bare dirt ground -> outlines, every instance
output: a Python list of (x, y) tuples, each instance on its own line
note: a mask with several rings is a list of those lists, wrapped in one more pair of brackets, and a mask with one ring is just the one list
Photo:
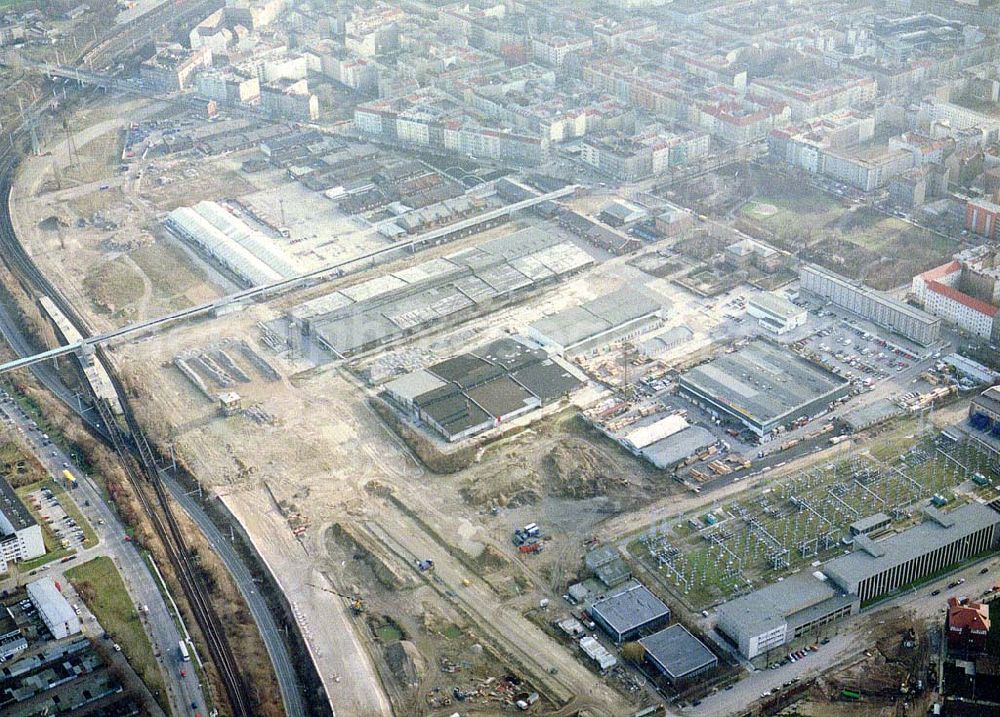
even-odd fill
[[(161, 446), (173, 445), (179, 458), (240, 520), (289, 598), (338, 714), (452, 714), (457, 692), (468, 696), (461, 709), (474, 714), (506, 713), (513, 694), (530, 687), (541, 692), (549, 710), (564, 702), (591, 715), (619, 715), (632, 707), (566, 648), (538, 627), (558, 615), (539, 614), (539, 600), (556, 597), (581, 574), (585, 540), (634, 522), (652, 502), (676, 510), (680, 487), (586, 427), (571, 407), (486, 446), (471, 466), (446, 476), (428, 472), (369, 407), (369, 391), (356, 376), (337, 366), (314, 367), (263, 348), (257, 326), (297, 300), (287, 296), (271, 307), (256, 305), (221, 319), (196, 322), (112, 350), (114, 357), (136, 393), (141, 419)], [(28, 164), (15, 205), (18, 229), (44, 269), (98, 328), (108, 328), (211, 299), (229, 288), (224, 278), (158, 228), (164, 211), (205, 198), (240, 199), (273, 216), (297, 200), (299, 186), (274, 193), (281, 177), (239, 172), (239, 155), (193, 164), (183, 159), (137, 160), (125, 174), (118, 171), (122, 132), (128, 121), (171, 113), (164, 105), (136, 103), (113, 115), (107, 107), (89, 110), (73, 120), (75, 151), (63, 139)], [(694, 346), (707, 345), (720, 316), (664, 279), (654, 279), (618, 257), (526, 301), (382, 353), (382, 378), (521, 329), (532, 321), (625, 285), (642, 284), (668, 308), (668, 327), (696, 315)], [(172, 364), (176, 356), (206, 352), (227, 338), (244, 341), (273, 364), (281, 378), (270, 382), (257, 375), (228, 388), (208, 382), (207, 393), (235, 390), (254, 415), (222, 416), (215, 398), (204, 394)], [(341, 247), (321, 247), (308, 224), (289, 222), (304, 265), (369, 248), (370, 234), (359, 224), (354, 230), (313, 195), (310, 210), (350, 240)], [(510, 544), (511, 529), (530, 522), (540, 523), (547, 537), (543, 554), (523, 556)], [(513, 224), (445, 246), (431, 248), (404, 263), (425, 260), (517, 229)], [(348, 600), (327, 590), (363, 597), (366, 614), (353, 617)], [(432, 557), (438, 568), (432, 573), (418, 571), (415, 562)], [(605, 390), (597, 384), (579, 400), (595, 401)], [(368, 370), (376, 361), (362, 358), (357, 368)]]
[[(522, 433), (488, 447), (478, 463), (448, 477), (429, 474), (376, 416), (357, 381), (336, 369), (300, 371), (270, 353), (266, 358), (284, 375), (280, 381), (239, 384), (245, 405), (256, 405), (276, 420), (264, 425), (240, 416), (225, 418), (170, 362), (177, 353), (202, 349), (220, 339), (218, 322), (191, 326), (115, 350), (116, 359), (136, 384), (147, 423), (158, 438), (174, 441), (179, 458), (221, 496), (243, 523), (295, 605), (296, 615), (319, 663), (335, 708), (345, 714), (385, 714), (387, 699), (367, 682), (384, 683), (398, 713), (429, 714), (447, 707), (435, 690), (484, 690), (510, 689), (506, 678), (537, 678), (538, 664), (559, 665), (557, 676), (546, 676), (537, 689), (560, 701), (595, 690), (586, 700), (600, 715), (619, 700), (563, 647), (543, 634), (524, 614), (578, 573), (582, 542), (602, 519), (679, 488), (651, 469), (643, 468), (603, 438), (585, 428), (572, 410), (542, 421)], [(522, 559), (509, 542), (511, 528), (535, 519), (552, 535), (544, 554)], [(368, 544), (379, 569), (344, 570), (357, 554), (329, 536), (335, 523)], [(243, 336), (254, 346), (256, 320), (267, 317), (267, 309), (256, 308), (226, 319), (226, 335)], [(321, 590), (328, 585), (343, 593), (358, 592), (375, 606), (375, 623), (351, 618), (346, 600)], [(439, 566), (432, 580), (415, 569), (416, 558), (432, 557)], [(440, 659), (469, 665), (458, 679), (441, 670)], [(346, 679), (352, 665), (363, 665), (369, 680)], [(429, 665), (426, 680), (413, 675), (409, 663)], [(413, 646), (395, 646), (397, 628)], [(479, 662), (480, 649), (500, 656)], [(508, 637), (524, 633), (515, 646)], [(494, 678), (488, 688), (476, 681)], [(303, 527), (300, 541), (292, 530)], [(462, 653), (478, 644), (471, 657)]]
[(143, 100), (124, 100), (114, 113), (105, 105), (83, 108), (67, 120), (72, 146), (65, 133), (57, 136), (39, 157), (29, 157), (21, 166), (12, 199), (13, 218), (17, 233), (39, 265), (82, 311), (94, 329), (105, 329), (172, 311), (219, 296), (219, 290), (193, 260), (160, 230), (158, 220), (163, 206), (141, 198), (141, 161), (128, 174), (117, 171), (127, 124), (165, 111), (165, 106)]
[[(929, 647), (926, 621), (917, 620), (906, 610), (880, 613), (885, 617), (874, 625), (872, 638), (874, 647), (841, 669), (830, 672), (817, 680), (803, 699), (780, 713), (784, 715), (796, 714), (805, 717), (852, 717), (856, 715), (869, 715), (873, 717), (902, 717), (927, 714), (932, 694), (917, 686), (918, 679), (923, 682), (927, 668)], [(844, 689), (858, 691), (862, 696), (861, 702), (852, 702), (844, 699), (841, 694)]]

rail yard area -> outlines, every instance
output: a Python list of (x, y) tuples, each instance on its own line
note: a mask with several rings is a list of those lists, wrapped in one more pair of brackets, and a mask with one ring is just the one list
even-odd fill
[[(623, 257), (575, 226), (583, 220), (614, 236), (600, 215), (614, 196), (577, 189), (561, 211), (582, 219), (572, 221), (516, 204), (566, 187), (515, 173), (455, 181), (429, 162), (334, 138), (303, 137), (303, 130), (231, 119), (210, 126), (166, 102), (132, 100), (122, 113), (98, 102), (74, 114), (72, 137), (55, 135), (43, 156), (26, 159), (12, 203), (14, 223), (28, 250), (79, 304), (93, 330), (107, 330), (218, 299), (244, 286), (341, 264), (329, 280), (267, 302), (253, 302), (117, 346), (110, 353), (149, 435), (236, 518), (285, 594), (333, 704), (358, 712), (417, 711), (445, 715), (460, 704), (486, 711), (537, 694), (543, 711), (569, 702), (597, 710), (639, 709), (654, 686), (679, 704), (732, 682), (739, 656), (715, 632), (707, 611), (848, 552), (849, 525), (878, 512), (897, 533), (920, 523), (921, 506), (931, 500), (945, 508), (994, 499), (994, 462), (971, 444), (940, 438), (932, 426), (898, 418), (955, 392), (931, 393), (946, 375), (925, 348), (795, 292), (794, 275), (769, 274), (785, 292), (737, 282), (709, 297), (694, 291), (684, 267), (697, 267), (706, 230), (694, 227)], [(614, 658), (614, 640), (567, 641), (568, 620), (587, 625), (590, 605), (633, 584), (657, 590), (719, 665), (701, 689), (669, 683), (652, 668)], [(425, 208), (395, 214), (330, 189), (340, 166), (362, 165), (376, 186), (428, 197)], [(766, 373), (778, 365), (769, 394), (745, 420), (725, 411), (726, 391), (751, 391), (723, 374)], [(295, 138), (333, 156), (322, 185), (307, 181), (276, 155)], [(900, 422), (888, 443), (849, 435), (869, 415)], [(831, 458), (771, 482), (769, 472), (819, 448)], [(713, 246), (769, 253), (731, 229), (712, 229)], [(757, 324), (762, 311), (794, 327), (774, 337)], [(224, 243), (246, 235), (262, 266)], [(591, 553), (609, 547), (621, 567), (592, 566)], [(360, 669), (384, 687), (373, 692), (344, 677)], [(539, 535), (510, 541), (514, 528), (537, 523)], [(648, 514), (672, 503), (679, 508), (650, 525)], [(792, 373), (803, 387), (783, 390), (781, 375)]]
[[(40, 715), (65, 699), (83, 714), (160, 714), (226, 717), (497, 717), (522, 713), (555, 717), (971, 716), (1000, 711), (1000, 579), (1000, 232), (997, 12), (990, 3), (893, 3), (709, 2), (318, 2), (178, 0), (0, 3), (0, 337), (4, 339), (0, 445), (0, 660), (29, 670), (0, 670), (11, 714)], [(37, 680), (67, 682), (29, 695)]]

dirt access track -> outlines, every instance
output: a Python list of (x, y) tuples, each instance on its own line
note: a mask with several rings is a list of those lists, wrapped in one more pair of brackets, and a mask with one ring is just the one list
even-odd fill
[[(481, 641), (502, 657), (509, 671), (531, 681), (551, 702), (585, 708), (590, 715), (618, 715), (630, 711), (623, 698), (525, 615), (550, 588), (512, 562), (526, 588), (513, 593), (478, 569), (476, 561), (488, 547), (511, 552), (499, 539), (510, 517), (483, 521), (457, 488), (469, 475), (439, 476), (428, 473), (369, 407), (369, 394), (348, 374), (338, 367), (305, 370), (270, 352), (266, 357), (283, 377), (276, 382), (240, 384), (245, 406), (252, 403), (276, 419), (270, 424), (256, 423), (243, 416), (221, 417), (216, 404), (197, 391), (171, 363), (177, 354), (206, 348), (224, 337), (240, 337), (261, 351), (256, 323), (273, 315), (267, 306), (257, 306), (213, 321), (178, 327), (111, 352), (136, 391), (139, 415), (160, 443), (174, 442), (178, 456), (238, 518), (287, 595), (337, 714), (390, 715), (389, 701), (371, 659), (375, 646), (349, 613), (346, 601), (321, 589), (330, 585), (343, 592), (341, 565), (330, 565), (325, 538), (328, 527), (339, 522), (367, 536), (383, 561), (423, 591), (424, 601), (458, 614)], [(417, 570), (415, 560), (430, 557), (437, 564), (433, 579)], [(293, 534), (292, 517), (307, 530)], [(578, 535), (565, 540), (579, 546)]]

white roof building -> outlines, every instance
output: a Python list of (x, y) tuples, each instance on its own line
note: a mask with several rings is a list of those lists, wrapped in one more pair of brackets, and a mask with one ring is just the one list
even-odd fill
[(282, 279), (297, 276), (300, 272), (298, 268), (273, 241), (224, 209), (214, 202), (202, 201), (192, 207), (182, 207), (174, 210), (167, 216), (167, 225), (213, 258), (243, 281), (254, 286), (269, 284)]
[(60, 592), (51, 577), (46, 577), (30, 583), (26, 586), (28, 597), (36, 608), (44, 623), (54, 637), (60, 639), (81, 632), (80, 620), (73, 609)]

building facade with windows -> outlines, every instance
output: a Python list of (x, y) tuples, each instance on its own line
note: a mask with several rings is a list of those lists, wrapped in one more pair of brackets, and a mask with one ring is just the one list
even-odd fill
[(818, 266), (803, 264), (800, 270), (800, 281), (801, 289), (886, 328), (920, 345), (929, 345), (939, 340), (941, 319)]
[(822, 571), (846, 593), (856, 596), (862, 604), (878, 599), (927, 576), (995, 547), (1000, 513), (988, 506), (978, 503), (969, 503), (949, 513), (944, 513), (932, 508), (925, 508), (925, 520), (915, 527), (879, 541), (872, 541), (862, 534), (854, 537), (854, 552), (824, 564)]

